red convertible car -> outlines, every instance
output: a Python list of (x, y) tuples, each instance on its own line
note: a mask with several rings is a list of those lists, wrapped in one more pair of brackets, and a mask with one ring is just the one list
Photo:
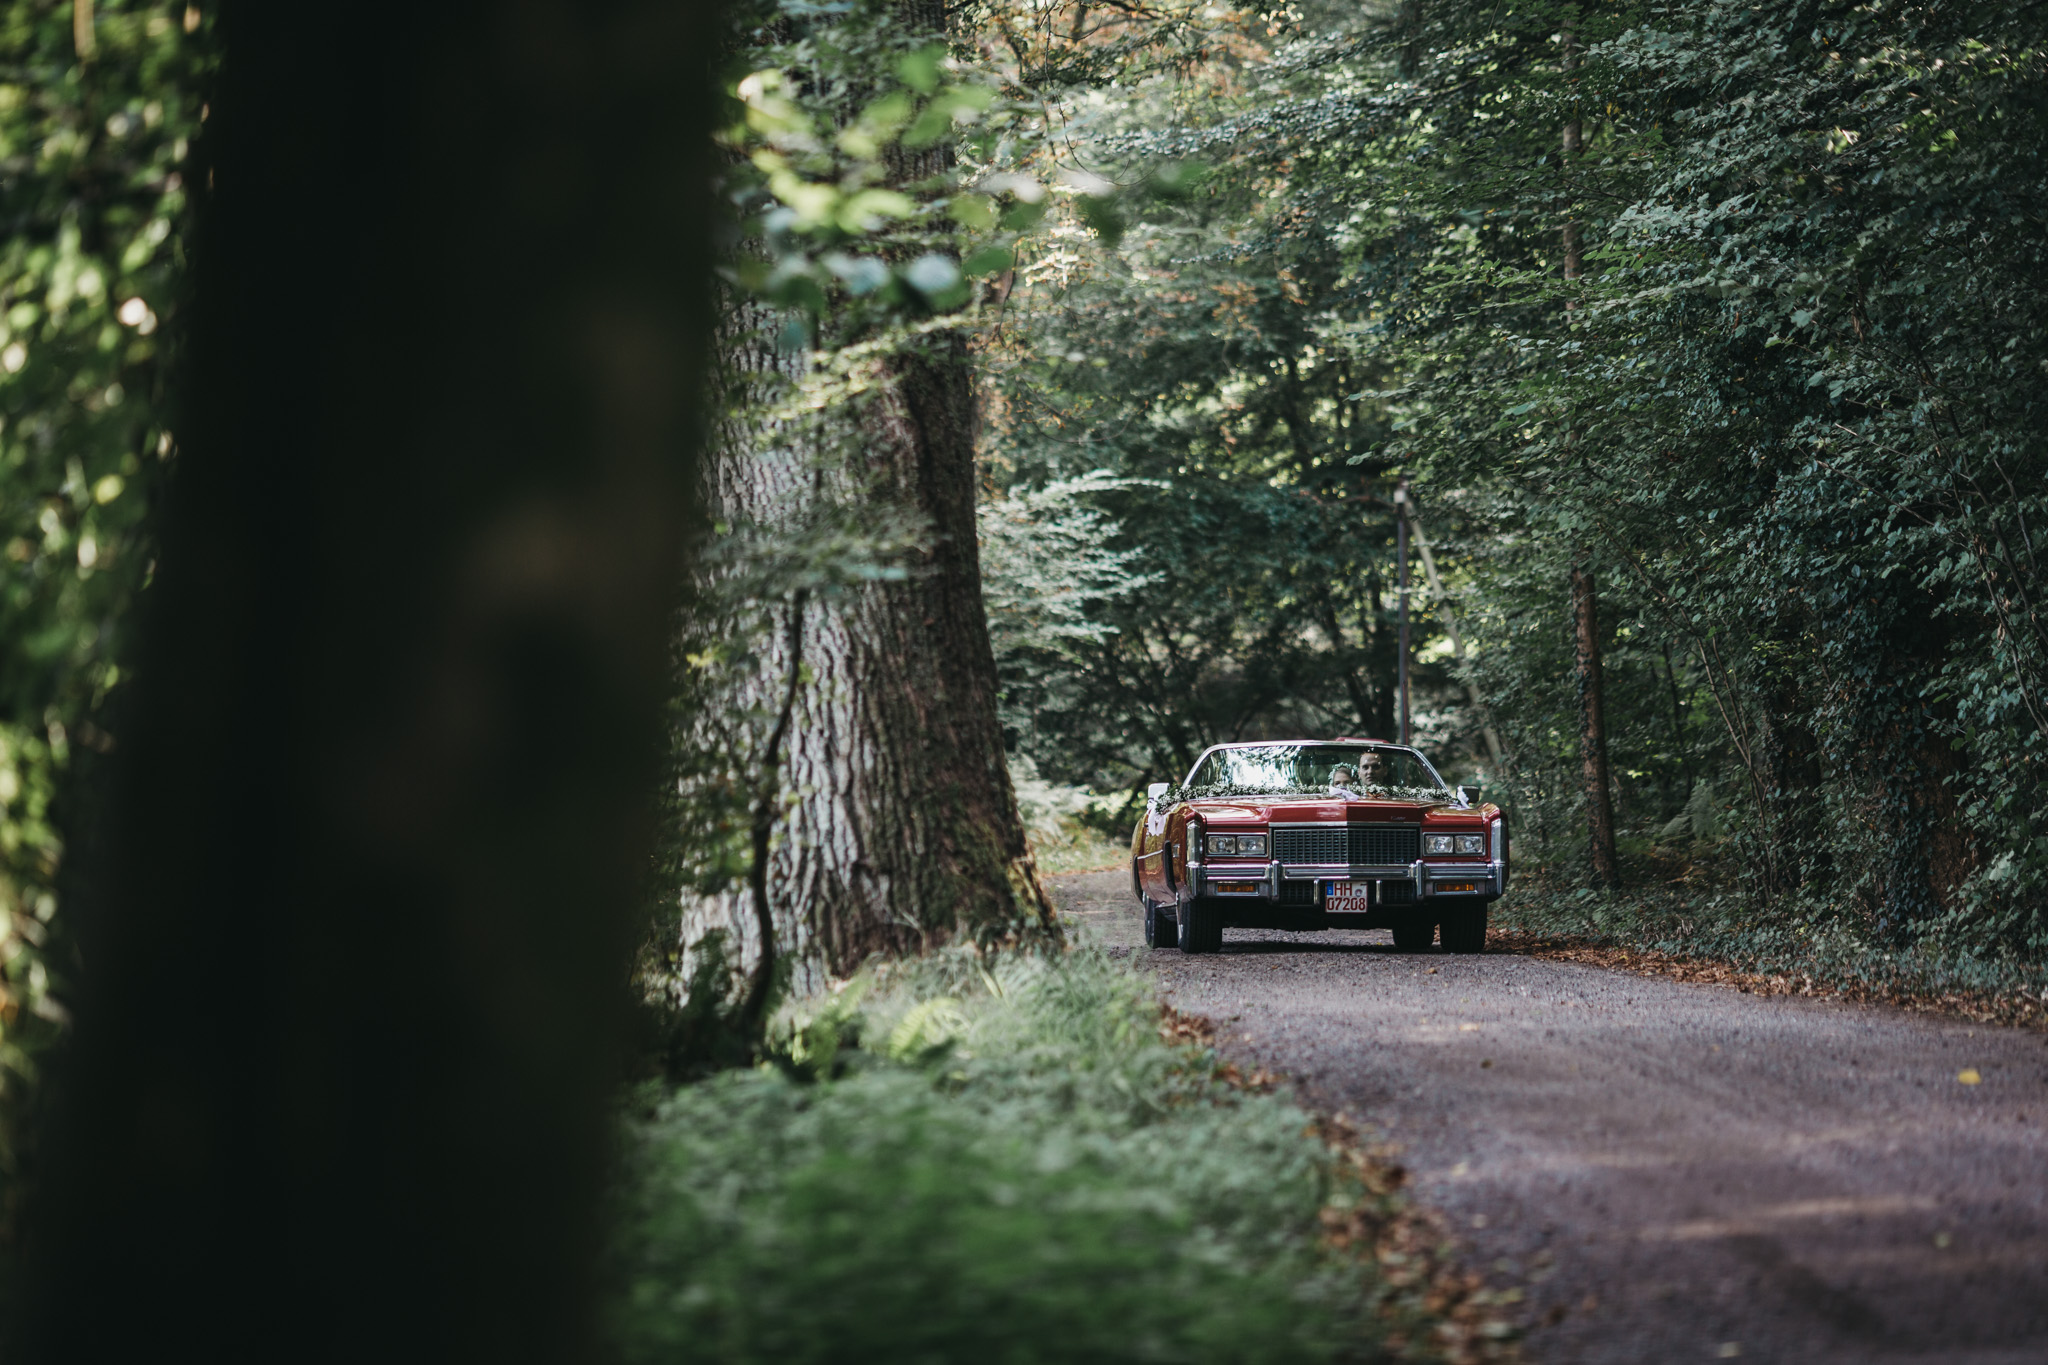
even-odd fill
[(1133, 888), (1145, 908), (1146, 943), (1195, 953), (1219, 951), (1224, 927), (1262, 927), (1293, 930), (1388, 927), (1401, 951), (1427, 950), (1441, 925), (1443, 947), (1454, 954), (1483, 952), (1488, 905), (1506, 891), (1509, 868), (1508, 833), (1499, 807), (1481, 803), (1477, 787), (1450, 788), (1418, 750), (1371, 739), (1220, 744), (1202, 754), (1182, 785), (1154, 784), (1131, 846)]

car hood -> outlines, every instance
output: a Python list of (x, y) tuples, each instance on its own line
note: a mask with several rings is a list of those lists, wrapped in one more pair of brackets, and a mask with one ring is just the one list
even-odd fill
[(1466, 811), (1452, 802), (1431, 803), (1390, 800), (1356, 800), (1292, 797), (1266, 799), (1240, 798), (1204, 798), (1187, 803), (1207, 821), (1273, 823), (1366, 821), (1392, 823), (1420, 823), (1425, 813), (1435, 810)]

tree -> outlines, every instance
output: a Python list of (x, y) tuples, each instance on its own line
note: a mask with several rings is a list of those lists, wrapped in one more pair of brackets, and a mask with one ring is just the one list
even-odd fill
[[(756, 1022), (778, 955), (807, 987), (876, 953), (916, 951), (958, 935), (986, 940), (1057, 929), (1034, 868), (1006, 766), (976, 539), (974, 377), (966, 333), (946, 320), (970, 295), (955, 224), (997, 229), (997, 240), (965, 263), (986, 276), (1010, 263), (1004, 235), (1033, 217), (964, 191), (954, 174), (954, 119), (977, 118), (995, 102), (990, 88), (940, 62), (947, 34), (942, 6), (918, 2), (858, 5), (844, 16), (765, 22), (741, 53), (756, 70), (737, 93), (759, 150), (732, 178), (752, 217), (722, 321), (723, 426), (707, 481), (713, 520), (754, 533), (786, 568), (705, 596), (738, 604), (722, 618), (741, 662), (711, 688), (723, 735), (697, 730), (681, 747), (723, 756), (679, 774), (678, 821), (748, 810), (746, 856), (700, 858), (683, 891), (682, 941), (700, 944), (713, 934), (740, 945), (750, 978), (741, 1009)], [(702, 615), (684, 628), (692, 640), (715, 634)]]
[(167, 494), (104, 868), (77, 909), (76, 1031), (56, 1081), (47, 1177), (30, 1212), (27, 1359), (576, 1359), (592, 1353), (591, 1281), (631, 916), (644, 863), (664, 658), (698, 413), (709, 266), (707, 22), (702, 8), (616, 0), (598, 5), (444, 3), (410, 10), (403, 34), (310, 9), (247, 3), (221, 16), (226, 58), (192, 180), (205, 185), (176, 475)]
[(213, 49), (209, 26), (196, 8), (173, 2), (130, 6), (110, 14), (64, 0), (9, 5), (0, 19), (9, 93), (0, 107), (0, 200), (7, 228), (0, 246), (0, 717), (0, 1244), (9, 1236), (20, 1181), (35, 1159), (26, 1146), (40, 1056), (62, 1037), (70, 873), (92, 863), (96, 778), (115, 743), (112, 713), (128, 659), (133, 599), (153, 554), (148, 514), (175, 449), (166, 391), (177, 344), (191, 184), (185, 149), (198, 133)]
[(1571, 569), (1575, 675), (1579, 696), (1579, 733), (1593, 885), (1607, 890), (1622, 884), (1616, 853), (1603, 697), (1598, 610), (1594, 577), (1579, 564)]
[[(1344, 433), (1349, 469), (1410, 471), (1449, 517), (1453, 582), (1466, 585), (1477, 647), (1467, 663), (1511, 731), (1523, 855), (1556, 868), (1578, 860), (1579, 805), (1609, 792), (1615, 833), (1663, 841), (1666, 860), (1715, 856), (1775, 915), (1835, 919), (1891, 944), (1931, 937), (1966, 951), (2048, 953), (2041, 793), (2048, 748), (2048, 627), (2036, 594), (2038, 528), (2048, 515), (2038, 369), (2047, 353), (2039, 96), (2048, 86), (2048, 36), (2036, 11), (2005, 2), (1757, 13), (1719, 2), (1677, 14), (1564, 3), (1513, 10), (1448, 1), (1369, 15), (1312, 6), (1217, 60), (1200, 101), (1138, 87), (1075, 111), (1075, 144), (1122, 185), (1089, 212), (1126, 224), (1118, 260), (1061, 257), (1068, 316), (1042, 309), (1005, 402), (1043, 434), (1001, 452), (1019, 468), (1082, 459), (1170, 483), (1175, 509), (1236, 504), (1241, 562), (1191, 572), (1158, 597), (1199, 627), (1172, 642), (1128, 628), (1104, 640), (1153, 674), (1123, 696), (1153, 697), (1194, 659), (1287, 659), (1241, 647), (1249, 623), (1280, 623), (1338, 556), (1289, 547), (1244, 509), (1268, 491), (1329, 494), (1297, 432)], [(1214, 708), (1235, 723), (1308, 705), (1327, 673), (1213, 669), (1265, 710)], [(1598, 650), (1607, 776), (1590, 774), (1576, 660)], [(1598, 618), (1569, 633), (1573, 566), (1600, 566)], [(1147, 569), (1192, 567), (1205, 542), (1176, 530)], [(1263, 305), (1293, 293), (1314, 325), (1289, 329)], [(1133, 704), (1103, 730), (1167, 731)], [(1138, 538), (1134, 494), (1103, 500)], [(1295, 405), (1303, 376), (1347, 378)], [(1297, 567), (1281, 581), (1259, 555), (1268, 548)], [(1271, 611), (1249, 585), (1285, 581)]]

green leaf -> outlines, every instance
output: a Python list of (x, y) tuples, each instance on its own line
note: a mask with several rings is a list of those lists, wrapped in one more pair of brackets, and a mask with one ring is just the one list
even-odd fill
[(969, 257), (961, 266), (962, 273), (970, 277), (994, 275), (1011, 269), (1014, 264), (1014, 255), (1010, 250), (1000, 247), (987, 247)]
[(946, 45), (934, 43), (921, 48), (901, 58), (897, 65), (897, 73), (903, 81), (921, 94), (929, 95), (937, 89), (941, 64), (948, 53)]
[(1120, 209), (1115, 195), (1080, 195), (1075, 200), (1076, 211), (1084, 223), (1105, 245), (1113, 248), (1120, 242), (1128, 227)]

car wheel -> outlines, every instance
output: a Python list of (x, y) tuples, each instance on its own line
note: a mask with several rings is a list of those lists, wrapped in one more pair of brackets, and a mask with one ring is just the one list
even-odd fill
[(1205, 906), (1196, 900), (1190, 900), (1180, 907), (1179, 946), (1184, 953), (1209, 953), (1217, 951), (1220, 946), (1221, 930), (1214, 907)]
[(1460, 954), (1476, 954), (1484, 952), (1488, 906), (1481, 904), (1462, 908), (1446, 913), (1442, 927), (1444, 946), (1448, 952)]
[(1147, 901), (1145, 911), (1145, 942), (1148, 947), (1156, 949), (1172, 948), (1178, 946), (1178, 927), (1175, 921), (1164, 914), (1163, 909)]
[(1432, 945), (1436, 936), (1436, 925), (1426, 921), (1397, 924), (1392, 929), (1394, 945), (1399, 952), (1426, 952)]

